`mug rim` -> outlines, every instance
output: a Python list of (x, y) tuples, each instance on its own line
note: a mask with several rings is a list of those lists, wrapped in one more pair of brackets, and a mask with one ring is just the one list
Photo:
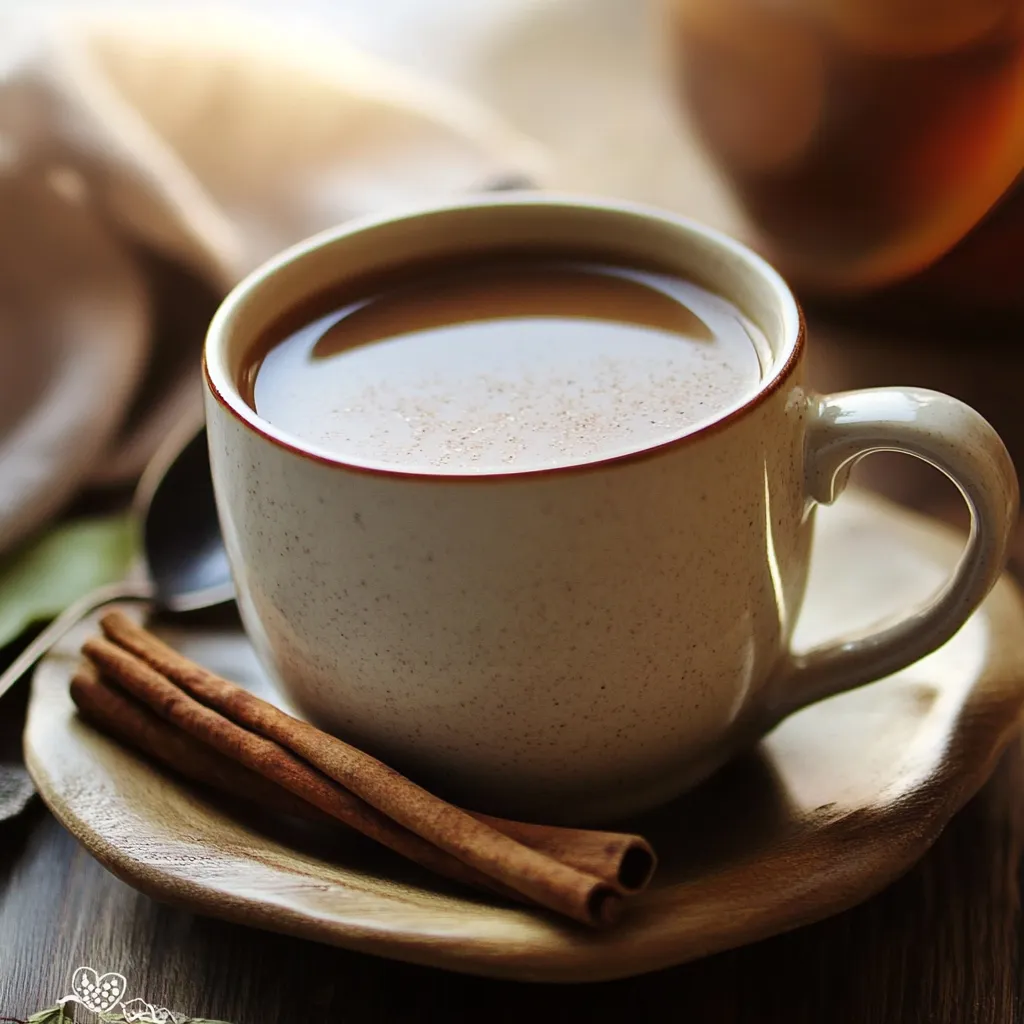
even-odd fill
[[(524, 191), (460, 196), (449, 201), (407, 206), (385, 213), (355, 218), (299, 241), (258, 266), (235, 285), (221, 303), (208, 326), (202, 351), (202, 369), (205, 386), (217, 403), (247, 429), (280, 449), (322, 465), (350, 472), (430, 482), (492, 482), (579, 473), (648, 459), (696, 442), (731, 425), (761, 406), (789, 379), (800, 360), (806, 343), (805, 321), (798, 302), (779, 272), (753, 250), (725, 233), (690, 218), (643, 203), (586, 196), (569, 193)], [(447, 473), (357, 462), (309, 444), (265, 420), (243, 399), (237, 384), (228, 370), (225, 349), (235, 321), (249, 300), (281, 270), (351, 236), (422, 216), (496, 207), (549, 207), (612, 213), (659, 221), (686, 234), (698, 235), (737, 258), (768, 282), (781, 310), (783, 338), (775, 369), (761, 380), (754, 394), (708, 421), (664, 440), (622, 453), (561, 465), (476, 473)]]

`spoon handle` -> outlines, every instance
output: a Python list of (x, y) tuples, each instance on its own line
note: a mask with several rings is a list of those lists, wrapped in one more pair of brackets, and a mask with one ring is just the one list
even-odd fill
[(87, 615), (102, 606), (117, 601), (148, 601), (154, 598), (153, 584), (147, 580), (125, 580), (99, 587), (75, 601), (34, 639), (0, 677), (0, 698), (31, 668), (58, 643), (60, 639)]

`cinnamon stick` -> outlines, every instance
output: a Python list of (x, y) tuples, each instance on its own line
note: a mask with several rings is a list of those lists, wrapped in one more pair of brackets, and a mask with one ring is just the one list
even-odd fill
[[(274, 812), (319, 823), (339, 821), (339, 813), (331, 815), (170, 724), (114, 684), (101, 677), (92, 662), (82, 663), (71, 681), (71, 695), (83, 718), (96, 728), (194, 782)], [(642, 837), (628, 834), (523, 823), (471, 812), (477, 818), (521, 843), (612, 884), (624, 895), (640, 891), (648, 882), (656, 864), (653, 852)], [(392, 824), (386, 818), (381, 827)]]
[[(98, 638), (87, 641), (82, 650), (99, 668), (165, 719), (324, 809), (336, 805), (339, 794), (361, 799), (347, 810), (350, 825), (384, 843), (380, 818), (365, 813), (366, 804), (462, 864), (538, 903), (593, 926), (612, 922), (619, 909), (619, 894), (609, 883), (530, 848), (427, 792), (373, 757), (304, 723), (189, 661), (117, 612), (103, 618), (104, 632), (118, 644)], [(301, 770), (310, 763), (342, 787), (333, 787)]]
[(589, 829), (576, 829), (516, 821), (468, 811), (473, 817), (534, 850), (545, 853), (565, 863), (603, 879), (625, 895), (638, 893), (647, 887), (657, 866), (657, 857), (647, 840), (638, 835)]
[(100, 731), (132, 747), (190, 780), (278, 813), (309, 820), (326, 822), (335, 820), (316, 807), (266, 778), (170, 725), (148, 708), (103, 678), (91, 662), (84, 662), (73, 675), (70, 688), (72, 698), (82, 718)]
[[(74, 673), (70, 689), (73, 700), (83, 718), (100, 731), (131, 746), (185, 778), (256, 806), (320, 825), (342, 823), (349, 824), (349, 802), (344, 798), (329, 813), (173, 726), (100, 674), (93, 663), (86, 661)], [(520, 902), (524, 899), (520, 894), (476, 872), (416, 837), (382, 816), (378, 841), (437, 874)], [(380, 814), (367, 806), (367, 814)], [(317, 770), (309, 765), (310, 774)]]
[[(292, 741), (293, 736), (301, 735), (307, 750), (333, 752), (345, 760), (350, 778), (364, 779), (363, 770), (381, 773), (385, 787), (394, 779), (439, 805), (451, 808), (376, 759), (337, 738), (291, 716), (239, 686), (192, 662), (120, 611), (115, 610), (104, 615), (100, 622), (104, 635), (178, 683), (204, 703), (217, 708), (239, 723), (280, 742), (295, 753), (303, 753)], [(640, 891), (649, 883), (657, 864), (655, 853), (644, 837), (635, 834), (560, 827), (519, 822), (473, 812), (459, 811), (533, 849), (600, 878), (624, 894)], [(344, 786), (346, 780), (319, 763), (317, 767)], [(318, 764), (314, 757), (307, 757), (310, 763)]]
[(253, 734), (199, 703), (137, 658), (104, 640), (97, 638), (86, 642), (83, 651), (99, 671), (113, 677), (117, 683), (145, 704), (166, 722), (180, 726), (189, 734), (337, 819), (429, 870), (472, 886), (505, 893), (505, 889), (487, 876), (383, 816), (353, 794), (338, 786), (276, 743)]

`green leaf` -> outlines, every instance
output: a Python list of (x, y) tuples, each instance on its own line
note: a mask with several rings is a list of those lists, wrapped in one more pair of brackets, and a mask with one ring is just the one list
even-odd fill
[(38, 1012), (27, 1018), (26, 1024), (63, 1024), (66, 1022), (70, 1023), (73, 1019), (72, 1015), (66, 1013), (63, 1005), (58, 1005)]
[(31, 625), (54, 617), (74, 601), (96, 587), (124, 577), (139, 547), (133, 519), (125, 513), (113, 516), (75, 520), (58, 526), (27, 545), (0, 560), (0, 646), (9, 643)]

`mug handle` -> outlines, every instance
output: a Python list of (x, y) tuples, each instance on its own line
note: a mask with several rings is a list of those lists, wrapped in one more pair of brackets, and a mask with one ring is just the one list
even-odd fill
[(971, 527), (966, 547), (948, 583), (922, 609), (883, 629), (840, 639), (793, 656), (778, 678), (776, 713), (780, 718), (803, 706), (897, 672), (938, 648), (954, 635), (983, 600), (1001, 574), (1017, 518), (1019, 491), (1014, 465), (999, 435), (979, 413), (955, 398), (929, 390), (913, 388), (881, 388), (810, 397), (806, 455), (806, 485), (810, 500), (830, 505), (844, 489), (853, 465), (866, 455), (881, 451), (895, 451), (915, 456), (938, 468), (958, 487), (971, 512)]

